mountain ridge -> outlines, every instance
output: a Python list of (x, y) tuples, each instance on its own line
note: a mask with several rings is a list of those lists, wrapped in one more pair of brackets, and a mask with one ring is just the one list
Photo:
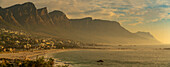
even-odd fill
[[(57, 10), (51, 11), (53, 12), (48, 12), (47, 7), (37, 9), (33, 3), (29, 2), (22, 4), (18, 4), (10, 7), (4, 8), (0, 8), (0, 23), (2, 23), (0, 26), (9, 28), (7, 27), (13, 26), (18, 28), (22, 28), (22, 30), (28, 31), (32, 33), (33, 34), (47, 36), (45, 35), (50, 35), (50, 37), (54, 37), (66, 39), (71, 39), (86, 42), (95, 43), (99, 43), (118, 44), (150, 44), (161, 43), (152, 36), (151, 38), (151, 34), (143, 33), (141, 35), (141, 32), (136, 33), (132, 33), (120, 25), (119, 22), (115, 21), (104, 20), (100, 19), (94, 19), (91, 17), (87, 17), (80, 19), (69, 19), (65, 13), (61, 11)], [(4, 23), (8, 23), (7, 26), (3, 25)]]

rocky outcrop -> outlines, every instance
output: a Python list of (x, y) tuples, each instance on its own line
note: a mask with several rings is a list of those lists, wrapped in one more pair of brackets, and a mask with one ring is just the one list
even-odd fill
[(97, 60), (99, 61), (95, 61), (98, 62), (105, 62), (102, 60)]
[(42, 19), (38, 14), (37, 10), (34, 4), (30, 2), (26, 2), (28, 3), (20, 4), (18, 4), (4, 9), (11, 11), (16, 20), (23, 26), (27, 29), (29, 29), (29, 30), (37, 28), (41, 26), (45, 25), (45, 23)]
[(49, 25), (53, 25), (54, 23), (49, 15), (46, 7), (40, 9), (38, 9), (38, 13), (39, 15), (45, 23)]
[(21, 26), (15, 18), (13, 14), (10, 10), (6, 9), (0, 8), (0, 13), (1, 19), (2, 19), (7, 22), (16, 26)]
[(67, 17), (63, 12), (56, 10), (49, 13), (49, 14), (55, 25), (68, 24), (69, 23), (69, 19)]

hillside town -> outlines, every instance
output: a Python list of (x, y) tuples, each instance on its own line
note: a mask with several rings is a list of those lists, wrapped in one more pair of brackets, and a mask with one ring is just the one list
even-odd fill
[(78, 41), (68, 40), (62, 40), (51, 38), (43, 38), (30, 36), (32, 35), (25, 32), (20, 31), (16, 31), (8, 30), (3, 28), (1, 29), (0, 30), (0, 51), (3, 52), (13, 52), (17, 51), (32, 50), (32, 51), (35, 50), (50, 49), (58, 49), (73, 48), (80, 48), (81, 45), (83, 45), (83, 43)]

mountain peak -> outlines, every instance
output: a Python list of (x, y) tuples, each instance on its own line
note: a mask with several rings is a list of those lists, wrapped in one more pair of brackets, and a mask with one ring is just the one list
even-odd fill
[(31, 9), (29, 10), (33, 9), (31, 8), (36, 9), (35, 5), (31, 2), (27, 2), (23, 4), (18, 4), (5, 8), (6, 9), (12, 9), (10, 8), (14, 9), (23, 7), (25, 9)]
[(22, 5), (33, 5), (33, 6), (35, 5), (31, 2), (27, 2)]
[(49, 14), (53, 21), (54, 22), (56, 23), (54, 24), (61, 23), (65, 23), (69, 22), (69, 21), (67, 17), (62, 11), (56, 10), (49, 13)]
[(48, 14), (55, 14), (56, 16), (60, 16), (65, 15), (62, 11), (56, 10), (53, 11)]
[(58, 18), (62, 19), (60, 18), (64, 19), (68, 19), (65, 14), (61, 11), (57, 10), (51, 12), (48, 14), (52, 17)]
[(85, 20), (91, 20), (92, 21), (93, 20), (92, 17), (86, 17), (82, 19)]
[(47, 7), (45, 7), (37, 10), (39, 15), (45, 23), (50, 24), (54, 24), (51, 18), (48, 13)]
[(38, 10), (43, 10), (47, 11), (47, 7), (44, 7)]
[(38, 9), (38, 13), (42, 15), (48, 14), (47, 7), (43, 7), (45, 8)]
[(27, 2), (21, 5), (24, 7), (27, 8), (32, 8), (36, 9), (35, 5), (31, 2)]

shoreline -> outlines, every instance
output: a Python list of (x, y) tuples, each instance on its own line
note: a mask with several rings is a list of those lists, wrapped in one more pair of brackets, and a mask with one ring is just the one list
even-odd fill
[[(68, 51), (72, 51), (83, 50), (85, 49), (50, 49), (48, 50), (38, 50), (31, 52), (33, 51), (22, 51), (15, 53), (2, 53), (0, 54), (0, 58), (13, 59), (15, 59), (26, 60), (24, 59), (29, 60), (36, 60), (37, 55), (39, 57), (44, 57), (46, 59), (53, 58), (54, 59), (54, 66), (53, 64), (54, 67), (58, 65), (58, 66), (62, 66), (69, 65), (64, 63), (67, 63), (60, 60), (58, 59), (60, 58), (54, 58), (55, 57), (51, 54), (58, 53)], [(70, 64), (69, 67), (72, 67)]]
[[(49, 55), (53, 54), (54, 53), (58, 53), (67, 51), (71, 51), (84, 50), (101, 50), (100, 48), (94, 49), (95, 48), (91, 49), (81, 49), (75, 48), (77, 49), (54, 49), (42, 50), (28, 51), (20, 51), (15, 53), (11, 53), (7, 52), (9, 53), (3, 52), (5, 53), (0, 53), (0, 58), (15, 59), (24, 59), (33, 60), (38, 56), (39, 57), (43, 56), (48, 55), (48, 56), (48, 57), (52, 57), (54, 56), (49, 56)], [(131, 50), (135, 50), (133, 49), (110, 49), (106, 48), (106, 49), (101, 49), (103, 50), (119, 51), (124, 51)]]
[[(102, 50), (100, 49), (50, 49), (46, 50), (42, 50), (30, 51), (22, 51), (15, 53), (2, 53), (0, 54), (0, 58), (15, 59), (17, 59), (26, 60), (24, 59), (29, 60), (36, 60), (37, 55), (39, 57), (44, 57), (46, 59), (53, 58), (54, 60), (54, 67), (57, 65), (57, 66), (61, 66), (70, 65), (67, 67), (73, 67), (69, 64), (67, 64), (68, 62), (61, 61), (59, 58), (54, 58), (53, 54), (55, 53), (59, 53), (68, 51), (72, 51), (87, 50)], [(127, 49), (108, 49), (106, 50), (119, 51), (128, 51), (126, 50), (130, 51)]]
[(2, 53), (0, 54), (0, 58), (14, 59), (24, 59), (33, 60), (38, 56), (43, 56), (47, 54), (57, 53), (62, 52), (76, 50), (83, 50), (81, 49), (50, 49), (48, 50), (43, 50), (29, 51), (22, 51), (15, 53)]

